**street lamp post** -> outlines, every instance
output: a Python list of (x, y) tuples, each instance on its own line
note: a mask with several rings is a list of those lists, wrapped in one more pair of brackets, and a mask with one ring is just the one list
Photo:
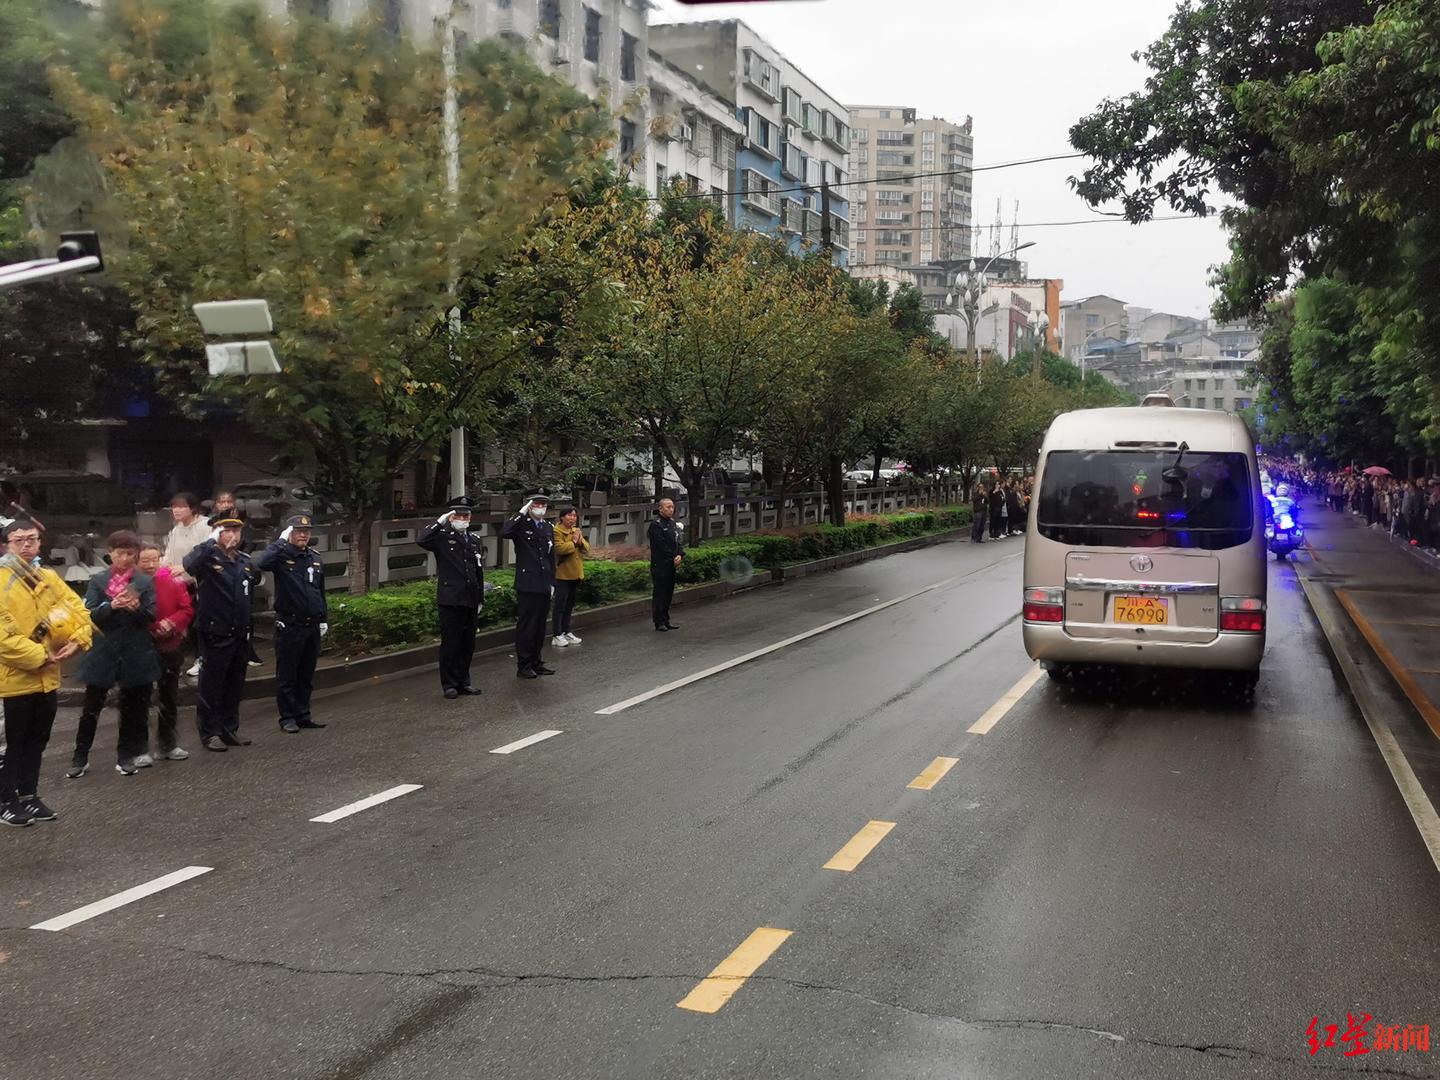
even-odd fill
[(1031, 318), (1027, 322), (1027, 326), (1030, 332), (1030, 347), (1032, 354), (1032, 369), (1034, 374), (1038, 376), (1041, 371), (1041, 357), (1043, 350), (1044, 335), (1049, 325), (1048, 315), (1043, 310), (1032, 314)]
[(977, 273), (975, 260), (971, 258), (967, 270), (957, 272), (953, 292), (946, 294), (946, 307), (958, 305), (963, 314), (967, 328), (967, 359), (978, 369), (976, 331), (980, 310), (981, 297), (986, 285), (986, 274), (995, 261), (1034, 246), (1036, 242), (1028, 241), (1000, 254), (991, 257)]
[(1086, 369), (1088, 346), (1089, 341), (1098, 334), (1110, 328), (1124, 325), (1124, 320), (1110, 322), (1088, 333), (1082, 341), (1081, 358), (1082, 388), (1086, 375)]

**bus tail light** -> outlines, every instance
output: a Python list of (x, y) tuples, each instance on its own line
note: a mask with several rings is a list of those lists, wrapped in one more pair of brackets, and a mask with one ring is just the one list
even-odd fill
[(1222, 597), (1219, 630), (1226, 631), (1259, 633), (1265, 631), (1265, 601), (1258, 597)]
[(1064, 614), (1064, 592), (1062, 588), (1054, 587), (1025, 588), (1023, 595), (1023, 618), (1025, 622), (1058, 623), (1063, 622)]

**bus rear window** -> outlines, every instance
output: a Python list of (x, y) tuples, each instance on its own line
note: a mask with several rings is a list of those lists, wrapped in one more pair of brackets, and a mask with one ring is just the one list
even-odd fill
[(1174, 450), (1125, 450), (1121, 451), (1053, 451), (1046, 457), (1036, 511), (1036, 528), (1043, 537), (1072, 546), (1171, 547), (1213, 550), (1236, 546), (1250, 540), (1255, 524), (1255, 505), (1246, 455), (1235, 453), (1178, 452)]

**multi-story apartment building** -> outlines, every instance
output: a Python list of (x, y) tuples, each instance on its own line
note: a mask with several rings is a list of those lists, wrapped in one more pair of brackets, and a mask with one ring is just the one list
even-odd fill
[(851, 220), (853, 232), (852, 255), (853, 262), (910, 266), (968, 260), (971, 256), (973, 136), (970, 117), (961, 126), (940, 118), (919, 118), (915, 108), (853, 105), (848, 107), (852, 129), (850, 167), (854, 179), (875, 181), (854, 187)]
[(1247, 408), (1253, 404), (1254, 389), (1248, 385), (1254, 373), (1255, 361), (1236, 358), (1205, 357), (1186, 361), (1171, 372), (1169, 386), (1171, 395), (1176, 404), (1187, 407), (1215, 409), (1233, 412)]
[(645, 162), (634, 170), (645, 169), (644, 184), (653, 197), (678, 178), (691, 193), (723, 193), (715, 195), (733, 223), (734, 202), (730, 193), (736, 189), (737, 159), (747, 129), (736, 113), (735, 105), (716, 94), (710, 87), (652, 52), (648, 69), (650, 114)]
[(708, 85), (721, 98), (734, 103), (735, 114), (745, 127), (745, 137), (737, 156), (737, 178), (732, 199), (732, 219), (737, 225), (784, 237), (795, 252), (818, 248), (827, 232), (822, 221), (822, 185), (829, 185), (829, 235), (839, 266), (848, 262), (851, 193), (847, 170), (850, 129), (846, 109), (744, 23), (735, 19), (651, 26), (648, 33), (652, 49), (666, 61)]
[(1122, 341), (1129, 340), (1129, 318), (1126, 305), (1123, 301), (1101, 294), (1062, 304), (1062, 355), (1076, 363), (1084, 355), (1089, 345), (1104, 336)]

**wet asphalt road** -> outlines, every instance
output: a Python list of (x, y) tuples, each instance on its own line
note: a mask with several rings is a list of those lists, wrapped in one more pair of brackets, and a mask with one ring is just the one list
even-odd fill
[[(245, 711), (255, 746), (121, 777), (108, 769), (114, 715), (97, 741), (97, 770), (80, 782), (61, 781), (75, 718), (62, 715), (41, 787), (63, 819), (0, 835), (0, 1075), (7, 1078), (874, 1077), (1306, 1077), (1367, 1070), (1383, 1075), (1440, 1075), (1440, 881), (1362, 719), (1332, 668), (1291, 566), (1272, 564), (1269, 651), (1256, 701), (1237, 705), (1196, 678), (1153, 674), (1082, 689), (1039, 681), (984, 735), (966, 730), (1032, 669), (1019, 642), (1020, 539), (975, 546), (957, 542), (683, 611), (682, 631), (662, 636), (639, 623), (592, 631), (581, 647), (550, 653), (557, 677), (520, 683), (505, 656), (478, 665), (484, 697), (446, 703), (431, 673), (322, 699), (328, 730), (285, 737), (262, 702)], [(1354, 1042), (1308, 1053), (1310, 1018), (1346, 1027), (1346, 1011), (1389, 1024), (1432, 1024), (1434, 1050), (1343, 1056)], [(676, 1005), (759, 927), (792, 932), (715, 1013)], [(939, 581), (939, 587), (612, 716), (597, 709)], [(192, 864), (211, 872), (57, 933), (25, 928)], [(894, 826), (850, 873), (823, 866), (870, 820)], [(329, 825), (308, 819), (403, 783), (422, 788)], [(929, 791), (908, 786), (938, 756), (957, 760)], [(489, 751), (546, 729), (562, 733), (504, 756)], [(1422, 753), (1411, 762), (1434, 791), (1440, 760)]]

